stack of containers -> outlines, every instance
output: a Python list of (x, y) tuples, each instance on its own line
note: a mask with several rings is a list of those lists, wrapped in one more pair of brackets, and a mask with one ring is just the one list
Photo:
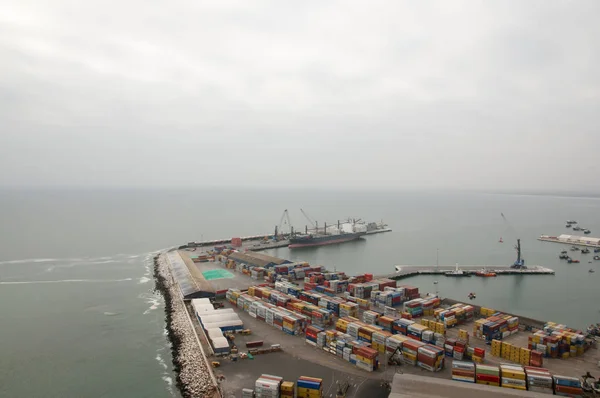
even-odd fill
[(428, 343), (436, 345), (435, 344), (435, 333), (431, 330), (427, 329), (422, 332), (421, 340), (424, 342)]
[(529, 366), (530, 364), (531, 351), (527, 348), (521, 347), (519, 350), (519, 363), (524, 366)]
[(407, 336), (410, 338), (420, 341), (422, 340), (422, 335), (424, 331), (429, 330), (426, 326), (415, 323), (412, 324), (407, 327)]
[(364, 326), (360, 326), (358, 332), (358, 340), (370, 343), (372, 342), (372, 339), (373, 329)]
[(499, 340), (492, 340), (491, 345), (491, 355), (497, 357), (501, 357), (502, 355), (502, 342)]
[(283, 380), (281, 377), (263, 374), (260, 378), (256, 380), (255, 387), (255, 398), (278, 398), (280, 394), (280, 386)]
[(386, 306), (384, 309), (384, 314), (386, 317), (390, 317), (396, 319), (398, 316), (398, 314), (396, 309), (392, 307)]
[(316, 343), (317, 347), (322, 348), (326, 346), (327, 344), (327, 332), (320, 332), (318, 333), (317, 334), (317, 338)]
[(358, 340), (358, 336), (359, 330), (361, 326), (359, 323), (355, 322), (352, 322), (347, 324), (347, 329), (346, 333), (350, 335), (353, 338), (357, 340)]
[(459, 339), (463, 340), (467, 342), (469, 341), (469, 336), (467, 331), (462, 329), (460, 329), (459, 332)]
[(339, 315), (341, 318), (346, 317), (357, 317), (358, 315), (358, 304), (349, 302), (339, 304)]
[(535, 367), (526, 366), (524, 369), (526, 374), (527, 386), (529, 391), (542, 393), (553, 394), (553, 379), (551, 374), (547, 369)]
[(227, 293), (226, 294), (226, 299), (232, 304), (237, 306), (237, 301), (240, 295), (241, 295), (241, 291), (238, 289), (228, 289)]
[(455, 326), (458, 322), (457, 320), (455, 311), (449, 310), (445, 310), (447, 311), (442, 311), (440, 314), (440, 320), (444, 325), (446, 328), (450, 328)]
[(377, 320), (379, 319), (380, 315), (379, 313), (372, 311), (366, 311), (364, 312), (363, 313), (363, 320), (365, 323), (374, 325), (377, 324)]
[(471, 383), (475, 383), (475, 364), (467, 362), (457, 361), (453, 361), (452, 366), (452, 380), (461, 381)]
[(364, 370), (371, 372), (377, 369), (378, 364), (377, 359), (378, 355), (378, 351), (368, 347), (362, 347), (358, 348), (354, 353), (356, 357), (356, 366)]
[(434, 345), (435, 345), (439, 347), (444, 348), (446, 339), (444, 335), (439, 333), (434, 333)]
[(476, 366), (476, 383), (481, 384), (495, 386), (500, 386), (501, 379), (500, 370), (498, 366), (494, 366), (478, 364)]
[(403, 288), (405, 293), (405, 297), (410, 300), (414, 299), (419, 298), (419, 289), (416, 287), (408, 285), (401, 285), (403, 286), (399, 286), (399, 288)]
[(445, 356), (452, 358), (454, 358), (454, 349), (456, 344), (456, 340), (454, 339), (446, 339), (444, 344)]
[(536, 367), (540, 367), (540, 369), (543, 365), (543, 354), (539, 351), (534, 351), (536, 350), (532, 351), (531, 350), (530, 359), (530, 365)]
[(419, 341), (410, 339), (403, 342), (402, 345), (402, 357), (403, 361), (414, 366), (417, 364), (418, 349), (426, 344)]
[(389, 353), (393, 353), (398, 347), (401, 351), (402, 349), (402, 343), (410, 339), (403, 335), (393, 335), (387, 339), (386, 344), (386, 351)]
[(381, 353), (385, 353), (387, 340), (392, 336), (392, 333), (391, 333), (387, 331), (378, 331), (373, 333), (372, 338), (372, 348), (380, 352)]
[(423, 315), (423, 311), (422, 304), (425, 301), (422, 299), (413, 299), (415, 300), (411, 300), (404, 303), (404, 311), (410, 314), (412, 318), (414, 318), (419, 317)]
[(520, 366), (516, 365), (504, 365), (500, 365), (501, 377), (501, 386), (505, 388), (510, 388), (520, 390), (527, 390), (526, 381), (526, 377), (524, 369)]
[(434, 314), (435, 309), (440, 305), (441, 301), (439, 298), (435, 297), (434, 298), (424, 299), (426, 300), (422, 303), (422, 307), (424, 316), (433, 316)]
[(473, 352), (471, 358), (473, 361), (474, 362), (479, 363), (483, 363), (485, 359), (485, 350), (482, 348), (473, 348)]
[(414, 321), (402, 318), (400, 319), (394, 320), (392, 328), (392, 333), (396, 334), (401, 333), (399, 334), (407, 335), (408, 333), (408, 326), (414, 324)]
[(384, 331), (385, 330), (389, 332), (392, 332), (395, 319), (389, 317), (383, 316), (378, 318), (378, 325), (382, 327)]
[(242, 398), (254, 398), (254, 390), (246, 388), (242, 389)]
[(574, 397), (583, 397), (584, 393), (582, 388), (580, 379), (576, 378), (554, 375), (554, 391), (555, 395), (561, 396)]
[(295, 396), (295, 383), (291, 381), (285, 381), (281, 383), (280, 392), (281, 390), (280, 397), (283, 398), (294, 398)]
[(458, 360), (461, 361), (465, 359), (465, 355), (466, 347), (461, 345), (455, 344), (453, 347), (453, 354), (452, 356), (454, 360)]
[(323, 391), (322, 379), (302, 376), (297, 380), (297, 398), (318, 398), (322, 397)]
[(436, 372), (442, 370), (444, 366), (444, 350), (438, 347), (430, 345), (424, 345), (417, 348), (417, 365), (422, 368), (432, 372)]
[(306, 342), (311, 345), (316, 346), (317, 344), (317, 340), (318, 334), (324, 331), (322, 328), (312, 325), (314, 326), (307, 326), (305, 334), (306, 338)]

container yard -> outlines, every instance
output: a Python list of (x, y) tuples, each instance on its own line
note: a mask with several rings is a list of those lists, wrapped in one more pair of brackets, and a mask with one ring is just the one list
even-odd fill
[[(248, 394), (252, 391), (257, 396), (272, 396), (277, 389), (277, 396), (316, 396), (336, 394), (339, 386), (346, 386), (346, 396), (361, 396), (361, 386), (369, 386), (369, 396), (388, 396), (388, 388), (399, 365), (403, 373), (426, 374), (432, 377), (522, 391), (549, 391), (549, 377), (553, 393), (577, 390), (577, 385), (568, 381), (596, 368), (599, 357), (595, 344), (579, 331), (554, 323), (531, 320), (493, 310), (420, 293), (418, 287), (401, 284), (392, 275), (376, 276), (368, 273), (355, 276), (329, 271), (323, 266), (291, 261), (250, 251), (239, 251), (227, 244), (208, 250), (203, 258), (193, 249), (173, 251), (165, 255), (181, 296), (188, 304), (186, 308), (200, 342), (212, 362), (212, 373), (218, 381), (221, 396)], [(303, 378), (323, 378), (319, 383)]]

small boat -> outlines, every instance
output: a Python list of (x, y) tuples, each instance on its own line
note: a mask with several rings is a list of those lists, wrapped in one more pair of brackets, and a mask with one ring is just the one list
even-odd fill
[(569, 224), (577, 224), (577, 221), (571, 220), (567, 220), (566, 223)]
[(582, 254), (586, 254), (590, 253), (590, 250), (587, 248), (585, 248), (581, 250), (581, 252)]
[(562, 254), (562, 252), (559, 256), (559, 259), (563, 259), (566, 260), (570, 258), (567, 254)]
[(595, 248), (594, 251), (594, 253), (600, 253), (600, 248)]
[(455, 270), (446, 272), (445, 275), (445, 276), (452, 277), (470, 277), (471, 275), (458, 268), (458, 264), (457, 262)]
[(577, 226), (573, 227), (573, 230), (576, 231), (581, 231), (582, 229), (581, 227)]
[(565, 228), (571, 228), (571, 224), (566, 224)]
[(503, 241), (502, 237), (500, 237), (499, 242), (499, 243), (503, 243)]
[(496, 273), (492, 271), (488, 271), (484, 269), (481, 270), (476, 272), (476, 276), (483, 277), (496, 277), (497, 275)]
[(595, 260), (600, 260), (600, 256), (597, 255), (592, 258)]
[(569, 258), (568, 263), (580, 263), (580, 260), (574, 259), (570, 259)]
[(582, 232), (584, 232), (584, 234), (589, 234), (592, 232), (588, 229), (586, 229)]
[(569, 249), (572, 251), (578, 251), (581, 249), (577, 248), (579, 247), (573, 246)]
[(563, 250), (559, 253), (563, 254), (567, 254), (567, 250)]
[(476, 294), (474, 293), (469, 293), (468, 297), (471, 301), (472, 300), (476, 298)]
[(591, 269), (587, 272), (592, 273), (596, 272), (594, 271), (596, 270)]

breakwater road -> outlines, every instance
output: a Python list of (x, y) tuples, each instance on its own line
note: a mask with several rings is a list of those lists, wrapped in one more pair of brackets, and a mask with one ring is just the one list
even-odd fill
[(172, 346), (172, 354), (174, 369), (177, 375), (177, 386), (183, 398), (220, 397), (214, 376), (200, 345), (177, 285), (172, 277), (165, 254), (162, 254), (154, 258), (154, 274), (156, 281), (156, 290), (161, 292), (165, 300), (166, 324), (169, 339)]

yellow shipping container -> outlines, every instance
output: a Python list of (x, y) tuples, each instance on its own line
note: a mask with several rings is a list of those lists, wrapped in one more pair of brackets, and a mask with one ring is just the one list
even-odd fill
[(318, 398), (322, 397), (322, 390), (318, 390), (310, 389), (302, 387), (298, 387), (297, 390), (297, 394), (298, 398)]
[(421, 320), (421, 324), (425, 326), (429, 327), (429, 320), (428, 320), (424, 318), (422, 319)]
[(564, 352), (562, 355), (562, 359), (568, 359), (570, 357), (570, 353), (568, 352)]
[(525, 380), (526, 376), (524, 372), (501, 369), (501, 376), (504, 377), (520, 380)]
[(483, 363), (483, 359), (484, 358), (473, 355), (472, 358), (473, 362), (479, 363)]
[(285, 381), (281, 383), (281, 390), (284, 391), (294, 391), (295, 382)]
[(582, 346), (577, 346), (577, 355), (580, 356), (578, 355), (583, 355), (584, 351), (584, 347)]
[(417, 359), (416, 355), (409, 353), (403, 352), (403, 356), (407, 358), (412, 361), (415, 361)]

